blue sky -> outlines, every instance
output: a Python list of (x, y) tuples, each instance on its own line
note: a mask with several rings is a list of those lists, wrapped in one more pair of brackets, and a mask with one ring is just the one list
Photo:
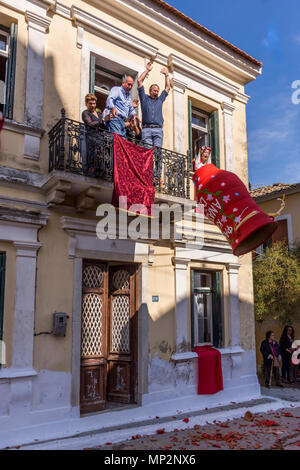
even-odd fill
[(268, 185), (278, 182), (287, 183), (300, 182), (300, 104), (292, 104), (292, 93), (300, 102), (300, 88), (292, 89), (292, 83), (298, 79), (300, 86), (300, 0), (287, 0), (283, 2), (276, 0), (166, 0), (167, 2), (209, 29), (243, 50), (263, 63), (262, 75), (245, 87), (245, 93), (251, 96), (247, 106), (247, 125), (249, 172), (249, 179), (252, 186)]

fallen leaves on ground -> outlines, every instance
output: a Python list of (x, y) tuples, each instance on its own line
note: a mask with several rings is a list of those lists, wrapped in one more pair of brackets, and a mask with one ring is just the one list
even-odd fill
[(155, 432), (158, 434), (164, 434), (165, 432), (165, 428), (161, 428), (163, 429), (159, 429)]
[(269, 427), (274, 426), (279, 426), (279, 423), (274, 422), (276, 421), (268, 420), (260, 420), (262, 421), (256, 420), (255, 423), (258, 426), (265, 426)]

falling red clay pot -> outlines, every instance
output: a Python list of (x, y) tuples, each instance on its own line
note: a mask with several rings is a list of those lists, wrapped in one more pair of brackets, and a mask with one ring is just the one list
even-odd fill
[(260, 209), (251, 197), (246, 187), (234, 173), (218, 169), (214, 164), (206, 164), (197, 170), (194, 174), (193, 179), (196, 189), (197, 202), (204, 205), (204, 214), (217, 225), (225, 236), (232, 247), (234, 255), (240, 256), (253, 250), (269, 239), (277, 227), (278, 223), (274, 221), (274, 218), (269, 216)]

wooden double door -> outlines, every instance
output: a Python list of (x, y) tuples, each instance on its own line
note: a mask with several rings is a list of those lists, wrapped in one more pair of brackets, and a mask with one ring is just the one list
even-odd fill
[(127, 264), (119, 265), (87, 260), (83, 261), (82, 285), (81, 351), (81, 370), (80, 387), (81, 413), (87, 413), (99, 411), (110, 407), (115, 403), (135, 403), (136, 399), (137, 379), (137, 325), (136, 298), (136, 266)]

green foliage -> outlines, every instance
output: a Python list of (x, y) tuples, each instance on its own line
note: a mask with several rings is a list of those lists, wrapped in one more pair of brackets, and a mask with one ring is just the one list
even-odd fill
[(254, 262), (253, 267), (254, 291), (254, 298), (255, 316), (257, 321), (262, 321), (268, 317), (278, 320), (282, 323), (289, 323), (300, 314), (300, 248), (290, 252), (285, 243), (279, 242), (274, 244), (271, 248), (267, 248), (263, 255), (258, 256)]

